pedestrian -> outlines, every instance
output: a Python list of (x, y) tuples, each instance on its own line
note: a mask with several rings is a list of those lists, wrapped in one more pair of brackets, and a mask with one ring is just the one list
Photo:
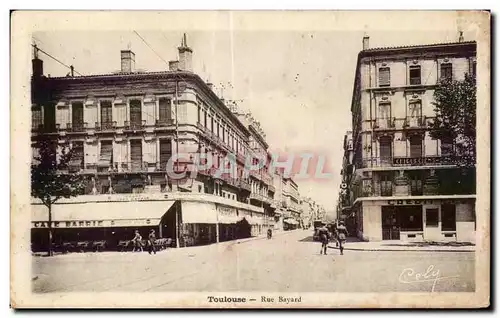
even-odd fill
[(339, 246), (340, 251), (340, 255), (343, 255), (344, 246), (348, 232), (345, 226), (343, 221), (340, 221), (339, 225), (337, 227), (337, 238)]
[(324, 224), (322, 227), (318, 229), (320, 241), (322, 244), (320, 252), (320, 255), (324, 253), (324, 255), (327, 255), (327, 246), (329, 241), (330, 235), (329, 231), (328, 230)]
[(154, 252), (155, 255), (156, 253), (155, 243), (156, 241), (155, 233), (154, 229), (151, 229), (149, 235), (148, 239), (148, 243), (149, 251), (148, 249), (149, 254), (152, 254)]
[(267, 231), (267, 238), (270, 239), (272, 238), (272, 230), (270, 227)]
[(142, 242), (142, 237), (137, 229), (136, 231), (135, 229), (135, 235), (132, 241), (133, 243), (133, 248), (132, 252), (134, 252), (137, 250), (142, 252), (143, 251)]

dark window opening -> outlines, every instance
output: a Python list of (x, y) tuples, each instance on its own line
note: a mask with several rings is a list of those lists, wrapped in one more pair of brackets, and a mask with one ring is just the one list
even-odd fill
[(380, 146), (380, 157), (381, 163), (390, 164), (392, 160), (392, 138), (387, 136), (383, 136), (385, 137), (381, 137), (379, 142)]
[(393, 176), (391, 172), (387, 172), (385, 173), (381, 173), (380, 178), (380, 195), (383, 196), (392, 196), (392, 192)]
[(101, 143), (100, 155), (99, 160), (99, 166), (102, 167), (110, 167), (113, 161), (113, 147), (112, 140), (102, 140)]
[(101, 125), (103, 129), (111, 129), (112, 127), (112, 105), (110, 101), (102, 101), (100, 104), (101, 121)]
[(419, 66), (410, 66), (409, 72), (410, 80), (410, 85), (420, 85), (421, 83), (421, 67)]
[(72, 127), (74, 131), (79, 131), (83, 130), (84, 126), (83, 102), (74, 102), (76, 103), (72, 103)]
[(437, 208), (434, 208), (430, 209), (426, 209), (426, 226), (429, 227), (438, 227), (439, 221), (439, 211)]
[(411, 137), (410, 138), (410, 157), (413, 158), (418, 158), (422, 157), (422, 136), (416, 135)]
[(165, 171), (166, 171), (167, 167), (167, 164), (170, 159), (172, 155), (172, 145), (171, 140), (167, 139), (160, 139), (160, 170)]
[(159, 101), (159, 122), (165, 124), (171, 120), (172, 119), (171, 108), (171, 100), (168, 98), (160, 98)]
[(443, 204), (441, 207), (442, 231), (456, 231), (456, 206), (453, 204)]
[(131, 100), (130, 103), (130, 126), (133, 127), (138, 127), (142, 126), (142, 120), (141, 101), (139, 100)]
[(130, 140), (130, 147), (131, 153), (130, 151), (131, 161), (131, 165), (132, 171), (140, 171), (142, 167), (142, 140)]
[(410, 189), (411, 195), (423, 195), (423, 173), (420, 171), (413, 171), (408, 173), (408, 175), (410, 183)]
[(401, 231), (423, 231), (423, 223), (422, 206), (407, 206), (405, 207), (398, 207), (397, 211), (399, 218), (401, 229)]
[(453, 76), (452, 69), (452, 64), (450, 63), (445, 63), (441, 64), (441, 72), (440, 76), (441, 80), (452, 80)]

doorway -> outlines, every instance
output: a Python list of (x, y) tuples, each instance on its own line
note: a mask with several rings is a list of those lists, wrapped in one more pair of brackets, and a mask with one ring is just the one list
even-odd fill
[(389, 206), (382, 206), (382, 240), (400, 240), (400, 224), (398, 214), (395, 207)]

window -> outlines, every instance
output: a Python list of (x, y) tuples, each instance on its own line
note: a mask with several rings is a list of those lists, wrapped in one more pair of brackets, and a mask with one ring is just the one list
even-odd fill
[(418, 135), (415, 135), (410, 137), (410, 157), (413, 158), (418, 158), (422, 157), (422, 136)]
[(415, 101), (409, 103), (409, 114), (410, 118), (421, 118), (422, 112), (421, 101)]
[(377, 124), (380, 128), (389, 128), (391, 125), (391, 104), (387, 102), (383, 102), (378, 105)]
[(172, 147), (171, 140), (165, 139), (160, 139), (160, 170), (165, 171), (167, 166), (167, 164), (171, 157), (172, 153)]
[(139, 100), (131, 100), (130, 103), (130, 125), (133, 126), (141, 126), (142, 124), (142, 120), (141, 101)]
[(39, 129), (40, 127), (43, 123), (42, 112), (40, 107), (35, 107), (37, 108), (32, 108), (32, 129)]
[(419, 66), (410, 66), (409, 70), (410, 84), (411, 85), (420, 85), (421, 83), (421, 67)]
[(112, 127), (112, 106), (111, 101), (101, 101), (100, 105), (101, 125), (103, 129), (111, 129)]
[(453, 76), (452, 69), (452, 64), (450, 63), (445, 63), (441, 64), (441, 72), (440, 76), (441, 80), (452, 80)]
[(429, 227), (438, 227), (439, 221), (439, 210), (436, 208), (432, 208), (430, 209), (426, 209), (426, 226)]
[(380, 195), (383, 196), (392, 196), (392, 182), (393, 177), (391, 172), (385, 172), (387, 173), (382, 173), (380, 176)]
[(168, 122), (172, 119), (171, 106), (171, 99), (167, 98), (160, 98), (159, 101), (159, 122), (164, 124)]
[(101, 144), (100, 149), (100, 155), (98, 165), (102, 167), (109, 167), (113, 161), (113, 149), (112, 140), (103, 140), (99, 143)]
[(204, 122), (204, 127), (207, 127), (207, 111), (205, 108), (204, 115), (204, 121), (203, 124)]
[(84, 168), (84, 146), (83, 141), (74, 141), (72, 145), (72, 152), (71, 159), (69, 163), (69, 169), (74, 172)]
[(379, 143), (380, 147), (380, 157), (381, 163), (386, 164), (390, 164), (392, 160), (392, 138), (388, 136), (382, 136), (384, 137), (380, 137)]
[(379, 69), (379, 87), (391, 86), (390, 85), (390, 68), (388, 67), (382, 67), (380, 68)]
[(442, 229), (442, 231), (456, 231), (456, 206), (453, 204), (443, 204), (441, 207)]
[(475, 78), (476, 78), (476, 70), (477, 64), (475, 60), (472, 64), (472, 70), (471, 74), (472, 72), (472, 77)]
[(83, 108), (83, 103), (81, 102), (74, 102), (76, 103), (72, 103), (72, 124), (73, 130), (78, 131), (82, 130), (83, 128), (84, 119)]
[(453, 155), (453, 142), (452, 138), (444, 138), (442, 139), (441, 140), (441, 156), (449, 156)]
[(140, 171), (142, 166), (142, 140), (137, 140), (133, 139), (135, 140), (130, 140), (130, 148), (131, 152), (130, 153), (131, 163), (131, 167), (133, 171)]
[(410, 188), (411, 194), (412, 195), (422, 195), (423, 193), (423, 176), (421, 172), (419, 171), (413, 171), (409, 173)]

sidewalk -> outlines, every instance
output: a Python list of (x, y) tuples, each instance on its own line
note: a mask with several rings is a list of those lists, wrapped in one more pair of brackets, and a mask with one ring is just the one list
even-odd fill
[[(344, 250), (363, 251), (405, 251), (436, 252), (475, 252), (476, 246), (470, 243), (452, 242), (407, 242), (396, 240), (369, 242), (360, 241), (350, 237), (344, 245)], [(327, 247), (334, 249), (338, 249), (335, 242), (331, 242)]]

